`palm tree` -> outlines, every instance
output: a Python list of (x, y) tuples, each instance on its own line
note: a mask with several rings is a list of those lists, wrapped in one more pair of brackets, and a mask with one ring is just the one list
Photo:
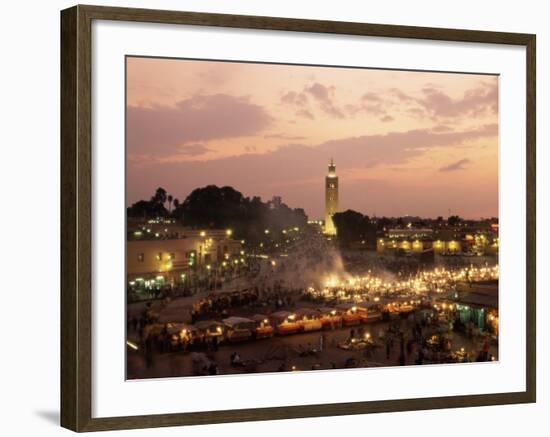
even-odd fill
[(151, 200), (156, 203), (161, 203), (163, 206), (167, 199), (167, 193), (165, 189), (161, 187), (158, 187), (154, 195)]

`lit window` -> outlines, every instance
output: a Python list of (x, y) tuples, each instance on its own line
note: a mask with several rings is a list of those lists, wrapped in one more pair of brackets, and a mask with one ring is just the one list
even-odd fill
[(138, 262), (144, 262), (144, 253), (139, 253), (138, 256)]
[(162, 252), (159, 252), (157, 255), (156, 259), (157, 257), (157, 261), (158, 260), (160, 261), (162, 258)]

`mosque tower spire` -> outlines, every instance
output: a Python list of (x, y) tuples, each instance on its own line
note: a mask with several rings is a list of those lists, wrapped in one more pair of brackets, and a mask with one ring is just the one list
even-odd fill
[(336, 228), (333, 221), (333, 216), (338, 210), (338, 178), (336, 174), (336, 167), (332, 157), (328, 169), (328, 173), (325, 179), (325, 224), (324, 233), (327, 235), (336, 235)]

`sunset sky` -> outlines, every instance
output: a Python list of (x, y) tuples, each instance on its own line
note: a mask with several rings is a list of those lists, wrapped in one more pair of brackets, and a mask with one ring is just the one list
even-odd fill
[(279, 194), (290, 207), (303, 207), (311, 219), (322, 218), (324, 207), (324, 179), (330, 157), (334, 157), (340, 186), (340, 210), (353, 209), (369, 215), (384, 216), (418, 215), (425, 217), (447, 216), (449, 212), (469, 218), (498, 216), (498, 76), (417, 72), (142, 58), (127, 58), (127, 204), (150, 197), (160, 185), (181, 201), (195, 188), (211, 184), (232, 186), (247, 196), (260, 195), (264, 201)]

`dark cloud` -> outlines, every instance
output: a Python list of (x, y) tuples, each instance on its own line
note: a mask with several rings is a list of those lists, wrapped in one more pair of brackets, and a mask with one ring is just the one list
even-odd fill
[[(157, 156), (167, 156), (182, 150), (180, 146), (190, 142), (254, 135), (270, 125), (272, 119), (264, 108), (251, 102), (248, 97), (237, 97), (223, 94), (199, 95), (180, 101), (174, 106), (164, 106), (142, 107), (131, 106), (127, 108), (127, 136), (128, 152), (134, 154), (149, 154)], [(200, 150), (196, 148), (190, 148), (191, 152)]]
[(389, 122), (394, 121), (394, 117), (390, 116), (391, 115), (386, 115), (381, 118), (380, 117), (380, 121), (385, 122)]
[(461, 170), (464, 170), (468, 164), (472, 162), (468, 159), (462, 159), (445, 166), (442, 167), (438, 170), (441, 172), (449, 172)]
[(291, 104), (299, 106), (303, 106), (307, 105), (308, 101), (307, 97), (304, 93), (300, 92), (300, 93), (294, 91), (290, 91), (282, 95), (281, 100), (283, 103), (287, 104)]
[(424, 107), (430, 114), (436, 117), (455, 117), (461, 115), (478, 115), (484, 113), (496, 113), (498, 106), (498, 89), (497, 85), (489, 85), (485, 83), (478, 88), (467, 90), (464, 94), (462, 98), (454, 99), (438, 89), (431, 87), (427, 87), (422, 90), (424, 97), (418, 100), (418, 103)]
[(346, 117), (345, 116), (341, 109), (338, 108), (333, 99), (334, 87), (328, 87), (317, 82), (309, 86), (307, 86), (304, 91), (308, 93), (314, 97), (319, 104), (321, 109), (327, 114), (335, 118), (341, 119)]
[(415, 118), (428, 118), (436, 120), (442, 118), (451, 118), (461, 116), (476, 116), (484, 114), (496, 113), (498, 109), (498, 85), (482, 81), (477, 87), (468, 90), (459, 98), (453, 98), (431, 84), (424, 87), (421, 91), (421, 96), (410, 95), (397, 88), (391, 88), (385, 95), (371, 92), (365, 94), (362, 98), (363, 102), (377, 102), (376, 106), (371, 104), (371, 110), (382, 112), (388, 112), (390, 106), (398, 105), (401, 111)]
[(300, 117), (311, 119), (315, 118), (312, 111), (313, 107), (317, 106), (325, 113), (334, 118), (340, 119), (345, 118), (344, 112), (338, 107), (334, 101), (334, 87), (328, 87), (320, 83), (315, 82), (312, 85), (304, 87), (303, 91), (289, 91), (284, 93), (281, 97), (281, 102), (285, 104), (294, 106), (299, 110), (295, 113)]
[(370, 91), (363, 94), (358, 101), (349, 103), (341, 107), (337, 103), (335, 97), (335, 87), (316, 82), (299, 91), (288, 91), (281, 96), (281, 101), (286, 104), (293, 105), (299, 108), (297, 115), (311, 119), (315, 118), (311, 109), (316, 106), (326, 114), (337, 119), (341, 119), (363, 113), (377, 116), (383, 121), (389, 121), (389, 117), (394, 117), (393, 112), (397, 107), (399, 111), (416, 118), (429, 118), (434, 120), (468, 115), (475, 116), (487, 113), (495, 113), (498, 109), (498, 85), (486, 82), (481, 82), (478, 87), (467, 90), (461, 98), (453, 98), (431, 84), (423, 88), (420, 95), (411, 95), (397, 88), (392, 88), (383, 92), (376, 92)]
[(373, 92), (366, 92), (361, 98), (361, 100), (371, 102), (381, 102), (382, 100), (382, 98), (380, 96)]
[(357, 166), (368, 167), (383, 164), (394, 164), (406, 162), (411, 158), (422, 154), (427, 150), (437, 147), (446, 147), (459, 145), (473, 139), (496, 136), (498, 132), (498, 127), (495, 123), (475, 129), (459, 131), (435, 133), (427, 129), (420, 129), (401, 132), (392, 132), (382, 135), (370, 135), (331, 141), (325, 143), (315, 148), (319, 152), (333, 153), (335, 160), (338, 156), (339, 161), (352, 168)]
[(398, 101), (409, 106), (405, 109), (409, 114), (416, 117), (447, 118), (467, 115), (472, 116), (476, 116), (489, 113), (496, 113), (498, 110), (498, 85), (484, 82), (477, 87), (466, 91), (461, 98), (453, 98), (442, 91), (433, 86), (427, 86), (421, 90), (423, 96), (419, 97), (411, 96), (398, 89), (394, 88), (390, 90), (390, 94)]
[(388, 91), (390, 95), (395, 97), (398, 100), (402, 102), (415, 102), (416, 100), (414, 97), (410, 96), (402, 91), (396, 88), (392, 88)]

